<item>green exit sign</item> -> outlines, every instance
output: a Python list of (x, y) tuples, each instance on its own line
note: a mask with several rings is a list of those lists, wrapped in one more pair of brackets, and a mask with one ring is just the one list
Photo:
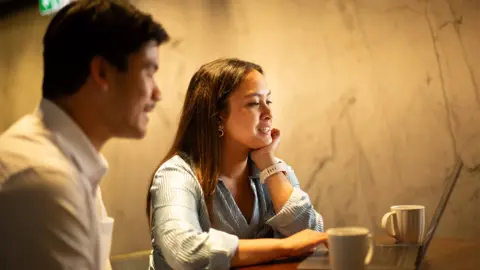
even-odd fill
[(66, 5), (71, 2), (73, 1), (71, 0), (39, 0), (39, 4), (40, 14), (42, 15), (46, 15), (51, 14), (59, 10)]

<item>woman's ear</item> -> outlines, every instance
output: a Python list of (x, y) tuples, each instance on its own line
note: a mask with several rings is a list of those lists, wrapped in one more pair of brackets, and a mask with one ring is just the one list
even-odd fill
[(225, 117), (225, 112), (220, 112), (217, 118), (218, 124), (220, 125), (224, 125), (225, 123), (226, 115)]
[(219, 127), (223, 126), (224, 120), (223, 122), (223, 117), (219, 116), (217, 118), (217, 124)]

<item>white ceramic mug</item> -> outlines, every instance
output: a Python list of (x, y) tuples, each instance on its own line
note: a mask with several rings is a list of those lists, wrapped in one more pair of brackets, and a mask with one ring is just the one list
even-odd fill
[(327, 230), (329, 250), (329, 256), (330, 264), (333, 270), (364, 270), (370, 262), (373, 255), (373, 246), (374, 248), (372, 237), (367, 228), (359, 227), (340, 227), (338, 228), (332, 228)]
[(397, 242), (409, 244), (420, 244), (424, 238), (425, 224), (425, 207), (420, 205), (396, 205), (390, 207), (391, 211), (385, 214), (382, 219), (382, 227), (386, 234), (396, 239)]

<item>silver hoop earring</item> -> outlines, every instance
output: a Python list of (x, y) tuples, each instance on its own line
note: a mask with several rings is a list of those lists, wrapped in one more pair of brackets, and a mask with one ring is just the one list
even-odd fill
[(223, 137), (224, 135), (224, 130), (223, 126), (219, 126), (218, 131), (219, 129), (219, 137)]

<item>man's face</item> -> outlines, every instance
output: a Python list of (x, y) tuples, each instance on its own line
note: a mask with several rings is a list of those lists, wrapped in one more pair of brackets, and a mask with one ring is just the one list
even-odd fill
[(154, 78), (154, 75), (158, 68), (158, 46), (156, 42), (152, 41), (147, 43), (138, 51), (129, 55), (128, 60), (128, 67), (126, 72), (115, 71), (109, 83), (109, 88), (112, 89), (109, 105), (110, 109), (108, 115), (111, 134), (113, 137), (132, 138), (142, 138), (145, 136), (149, 119), (148, 114), (153, 111), (155, 105), (161, 98), (161, 93)]

